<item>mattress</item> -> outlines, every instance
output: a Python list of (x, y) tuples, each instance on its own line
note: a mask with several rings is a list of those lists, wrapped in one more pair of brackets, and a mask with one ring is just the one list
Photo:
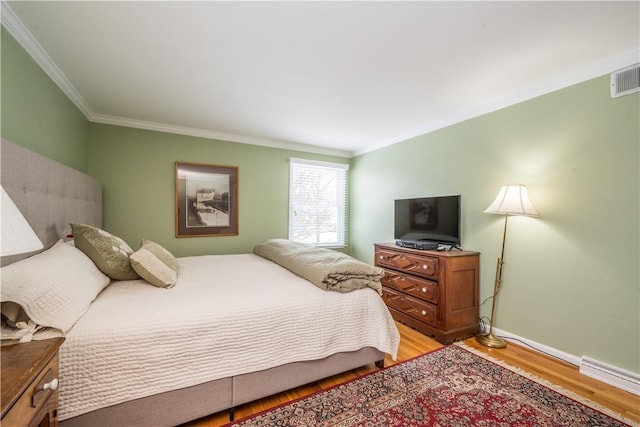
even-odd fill
[(66, 335), (66, 340), (60, 350), (60, 384), (59, 419), (64, 420), (98, 409), (127, 401), (218, 379), (262, 370), (292, 362), (320, 359), (335, 353), (373, 347), (396, 358), (399, 341), (399, 333), (384, 303), (375, 290), (368, 288), (342, 293), (323, 290), (272, 262), (253, 254), (240, 254), (179, 258), (179, 279), (171, 289), (156, 288), (141, 280), (112, 282), (95, 300), (87, 312)]

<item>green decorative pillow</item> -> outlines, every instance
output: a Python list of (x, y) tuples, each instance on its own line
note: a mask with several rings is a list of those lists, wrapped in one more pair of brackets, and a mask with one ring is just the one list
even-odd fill
[(111, 278), (117, 280), (133, 280), (139, 277), (132, 267), (128, 256), (134, 252), (124, 240), (96, 227), (84, 224), (75, 223), (71, 223), (75, 246), (87, 255), (102, 272)]
[(130, 256), (131, 264), (136, 272), (144, 279), (153, 285), (158, 287), (169, 288), (174, 286), (177, 280), (178, 263), (174, 256), (168, 251), (160, 245), (152, 241), (146, 240), (142, 240), (140, 249)]

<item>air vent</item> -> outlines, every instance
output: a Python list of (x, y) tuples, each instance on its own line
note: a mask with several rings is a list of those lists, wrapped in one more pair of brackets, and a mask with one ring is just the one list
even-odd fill
[(610, 79), (611, 97), (614, 98), (626, 95), (640, 91), (640, 63), (617, 71), (611, 74)]

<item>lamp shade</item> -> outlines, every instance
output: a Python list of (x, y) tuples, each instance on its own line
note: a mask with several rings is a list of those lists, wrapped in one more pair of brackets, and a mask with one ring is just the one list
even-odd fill
[(35, 251), (43, 248), (43, 245), (31, 227), (3, 188), (2, 187), (1, 204), (1, 230), (0, 253), (2, 256), (13, 255)]
[(527, 187), (524, 185), (507, 185), (502, 187), (498, 195), (491, 205), (483, 212), (490, 213), (510, 215), (539, 216), (537, 211), (532, 204), (528, 196)]

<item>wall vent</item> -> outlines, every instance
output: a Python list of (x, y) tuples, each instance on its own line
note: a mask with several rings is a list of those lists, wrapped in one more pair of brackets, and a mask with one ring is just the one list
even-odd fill
[(610, 79), (611, 97), (615, 98), (640, 91), (640, 64), (636, 64), (616, 71), (611, 74)]

